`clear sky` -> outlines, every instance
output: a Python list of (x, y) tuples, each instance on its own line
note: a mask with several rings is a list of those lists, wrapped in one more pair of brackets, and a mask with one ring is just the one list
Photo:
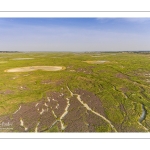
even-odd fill
[(150, 50), (150, 18), (0, 18), (0, 51), (74, 51), (78, 52), (79, 51), (135, 51)]

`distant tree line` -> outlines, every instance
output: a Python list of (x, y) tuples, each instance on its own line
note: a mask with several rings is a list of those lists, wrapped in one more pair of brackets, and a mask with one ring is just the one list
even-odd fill
[(0, 51), (0, 53), (19, 53), (19, 51)]
[(150, 51), (90, 51), (88, 52), (89, 51), (83, 53), (150, 53)]

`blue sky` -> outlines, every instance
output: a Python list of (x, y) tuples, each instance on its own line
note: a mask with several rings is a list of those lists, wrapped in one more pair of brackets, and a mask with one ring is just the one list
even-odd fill
[(61, 51), (77, 51), (75, 52), (82, 51), (127, 51), (150, 50), (150, 18), (0, 18), (0, 51)]

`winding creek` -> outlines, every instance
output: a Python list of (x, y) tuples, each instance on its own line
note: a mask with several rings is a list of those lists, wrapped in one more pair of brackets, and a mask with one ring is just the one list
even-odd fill
[(80, 95), (72, 93), (72, 92), (67, 85), (68, 92), (69, 91), (71, 96), (73, 97), (75, 95), (76, 96), (78, 101), (89, 111), (94, 114), (98, 116), (107, 122), (116, 133), (117, 131), (110, 121), (99, 113), (91, 109), (87, 104), (82, 101)]
[(22, 126), (25, 130), (26, 132), (28, 130), (27, 126), (26, 128), (22, 119), (20, 119), (20, 126)]
[(38, 127), (40, 123), (41, 122), (38, 122), (35, 129), (35, 132), (38, 132)]
[[(65, 130), (67, 126), (64, 122), (63, 120), (66, 116), (68, 114), (68, 110), (70, 106), (70, 99), (68, 98), (66, 98), (67, 101), (66, 106), (64, 110), (60, 116), (57, 116), (55, 113), (55, 109), (58, 109), (59, 105), (58, 101), (54, 99), (52, 99), (52, 101), (56, 101), (57, 103), (56, 107), (55, 108), (54, 110), (51, 106), (51, 111), (55, 119), (55, 120), (48, 129), (51, 129), (58, 121), (60, 124), (61, 131), (64, 131)], [(94, 110), (86, 103), (82, 100), (81, 95), (77, 94), (78, 93), (74, 93), (69, 89), (68, 85), (67, 88), (69, 92), (71, 97), (74, 97), (75, 96), (78, 101), (79, 101), (81, 105), (85, 107), (85, 109), (91, 113), (92, 113), (97, 116), (104, 120), (104, 121), (108, 123), (114, 132), (117, 132), (116, 128), (114, 126), (111, 121), (98, 112), (97, 112)], [(144, 104), (142, 102), (141, 104), (141, 114), (139, 118), (138, 123), (145, 131), (149, 132), (149, 128), (148, 130), (142, 123), (145, 119), (147, 114), (147, 111)], [(20, 120), (20, 126), (22, 126), (26, 132), (28, 129), (24, 124), (24, 122), (21, 117)], [(40, 122), (37, 122), (37, 123), (34, 130), (36, 131), (34, 132), (38, 132), (38, 129)], [(41, 116), (46, 110), (42, 108), (40, 112), (39, 112)], [(12, 114), (16, 114), (21, 108), (21, 105), (20, 107)], [(47, 107), (48, 110), (48, 103), (45, 102), (43, 105)], [(38, 103), (37, 102), (34, 106), (36, 107), (40, 104)], [(48, 102), (50, 102), (50, 98), (48, 96), (47, 98)]]
[(12, 114), (16, 114), (21, 108), (21, 105), (18, 109), (19, 110), (17, 110)]
[(63, 118), (67, 115), (69, 106), (70, 106), (70, 103), (68, 98), (66, 98), (67, 102), (67, 105), (64, 112), (61, 116), (59, 120), (61, 124), (61, 130), (63, 131), (66, 127), (64, 123), (62, 121)]
[(142, 105), (142, 113), (139, 120), (140, 124), (143, 120), (145, 120), (147, 112), (146, 108), (145, 108), (144, 104), (140, 104)]
[[(57, 117), (53, 109), (52, 110), (52, 106), (51, 108), (53, 116), (57, 119), (54, 121), (49, 129), (50, 129), (59, 121), (61, 125), (61, 130), (64, 131), (66, 127), (66, 126), (63, 121), (63, 118), (68, 114), (68, 110), (70, 105), (70, 100), (67, 98), (66, 97), (67, 103), (67, 104), (64, 111), (60, 117), (59, 119), (58, 115)], [(57, 106), (59, 105), (58, 103)], [(56, 100), (55, 99), (55, 101), (56, 101)], [(57, 100), (57, 102), (58, 102), (58, 101)]]
[(142, 124), (141, 122), (144, 120), (145, 120), (147, 113), (147, 111), (144, 105), (145, 104), (141, 104), (142, 108), (142, 113), (139, 119), (139, 122), (138, 122), (140, 126), (142, 126), (145, 131), (149, 132), (149, 129), (147, 128), (143, 125)]

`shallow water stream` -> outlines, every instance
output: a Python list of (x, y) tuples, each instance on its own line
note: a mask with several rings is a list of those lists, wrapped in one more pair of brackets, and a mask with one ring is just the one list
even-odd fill
[(142, 107), (142, 113), (139, 120), (140, 124), (146, 117), (147, 111), (143, 103), (142, 105), (141, 103)]

